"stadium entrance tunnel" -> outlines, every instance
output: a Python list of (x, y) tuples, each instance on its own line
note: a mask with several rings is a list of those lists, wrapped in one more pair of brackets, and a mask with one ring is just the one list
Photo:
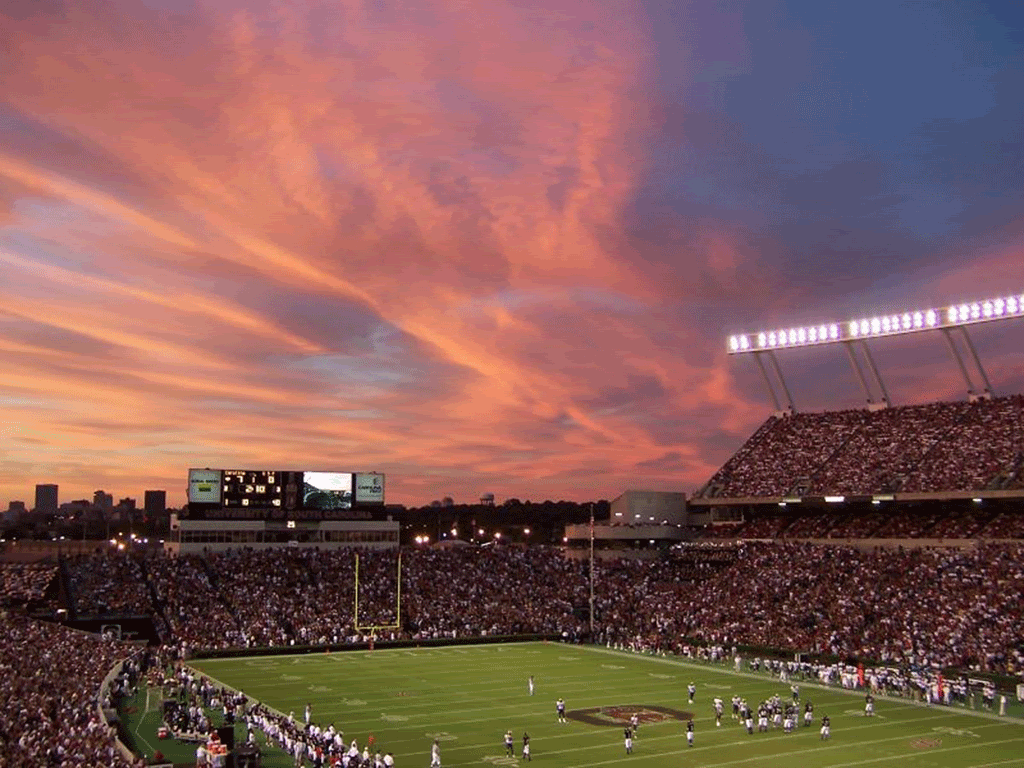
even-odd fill
[(617, 705), (574, 710), (567, 712), (567, 718), (580, 722), (596, 726), (622, 727), (629, 724), (632, 716), (637, 714), (640, 725), (659, 723), (670, 720), (686, 722), (694, 717), (693, 713), (660, 706), (650, 705), (632, 704), (630, 705)]

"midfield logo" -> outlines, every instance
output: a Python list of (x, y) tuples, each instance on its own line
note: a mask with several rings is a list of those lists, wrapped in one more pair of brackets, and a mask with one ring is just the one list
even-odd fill
[(675, 720), (684, 722), (693, 718), (692, 713), (661, 706), (633, 704), (635, 705), (620, 705), (582, 709), (567, 712), (567, 717), (577, 721), (597, 726), (614, 727), (622, 727), (630, 722), (632, 716), (637, 714), (640, 725)]

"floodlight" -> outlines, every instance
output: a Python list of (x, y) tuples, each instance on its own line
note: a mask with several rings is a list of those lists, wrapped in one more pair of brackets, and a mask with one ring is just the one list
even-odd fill
[(841, 503), (845, 501), (845, 496), (838, 495), (840, 496), (825, 496), (824, 498), (827, 503)]
[(758, 332), (756, 335), (736, 334), (727, 338), (727, 351), (731, 354), (751, 351), (757, 352), (795, 346), (813, 345), (838, 341), (848, 341), (899, 334), (987, 321), (1024, 314), (1024, 293), (1010, 296), (948, 305), (940, 308), (930, 308), (848, 320), (841, 324), (835, 323), (786, 328)]

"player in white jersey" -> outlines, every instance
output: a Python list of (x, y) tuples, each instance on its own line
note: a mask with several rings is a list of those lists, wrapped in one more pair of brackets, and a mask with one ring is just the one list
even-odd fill
[(720, 697), (716, 696), (713, 701), (716, 723), (716, 727), (721, 727), (721, 722), (724, 705), (723, 701)]
[(868, 693), (865, 697), (865, 705), (864, 716), (874, 716), (874, 698), (872, 694)]
[(504, 745), (507, 757), (514, 757), (514, 751), (513, 736), (511, 730), (507, 730), (504, 736)]
[(556, 710), (558, 717), (558, 722), (563, 724), (568, 723), (565, 714), (565, 703), (563, 699), (559, 698), (556, 702)]
[(830, 737), (830, 718), (826, 715), (823, 717), (821, 722), (820, 735), (821, 740), (828, 740)]
[(535, 687), (534, 676), (530, 675), (528, 679), (528, 687), (529, 695), (534, 695)]
[(441, 760), (439, 740), (435, 739), (431, 749), (431, 762), (430, 764), (431, 768), (441, 768)]

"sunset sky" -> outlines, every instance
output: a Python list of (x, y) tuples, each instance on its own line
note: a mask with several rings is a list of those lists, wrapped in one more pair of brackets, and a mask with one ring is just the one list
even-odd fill
[[(62, 502), (104, 489), (120, 498), (163, 487), (172, 506), (184, 502), (187, 467), (374, 470), (388, 474), (388, 501), (418, 505), (446, 495), (465, 503), (485, 492), (534, 500), (611, 498), (627, 488), (691, 491), (703, 483), (772, 410), (753, 360), (724, 354), (729, 333), (987, 298), (1024, 290), (1024, 3), (651, 0), (7, 0), (0, 5), (0, 511), (11, 498), (32, 503), (35, 483), (58, 482)], [(873, 348), (897, 404), (965, 396), (941, 336), (877, 342)], [(821, 410), (857, 405), (863, 399), (840, 347), (780, 354), (798, 409)], [(998, 394), (1024, 391), (1024, 319), (978, 327), (973, 336)]]

